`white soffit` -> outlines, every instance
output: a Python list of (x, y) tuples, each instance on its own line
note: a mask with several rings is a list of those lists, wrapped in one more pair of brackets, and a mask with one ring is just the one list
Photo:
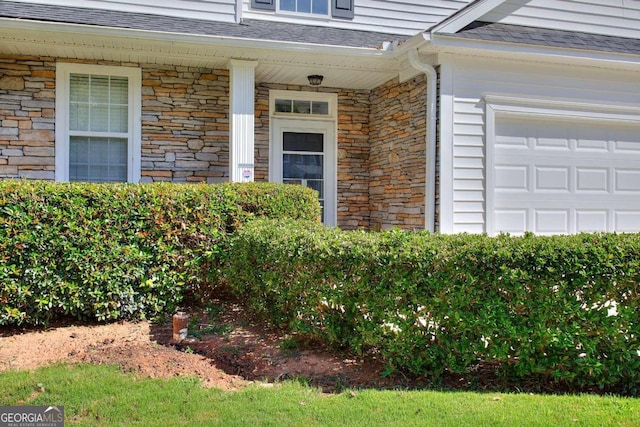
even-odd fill
[(173, 65), (225, 69), (229, 59), (257, 60), (259, 64), (256, 70), (256, 82), (308, 85), (307, 74), (321, 74), (325, 76), (323, 87), (337, 87), (357, 89), (371, 89), (397, 76), (401, 67), (392, 52), (367, 48), (354, 48), (293, 43), (160, 33), (132, 30), (96, 28), (79, 25), (57, 24), (45, 24), (11, 20), (0, 20), (0, 40), (3, 54), (9, 54), (58, 58), (166, 65)]

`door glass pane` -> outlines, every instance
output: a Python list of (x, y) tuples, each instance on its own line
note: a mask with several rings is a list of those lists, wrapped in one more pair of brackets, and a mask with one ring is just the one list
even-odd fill
[(283, 132), (283, 151), (298, 151), (323, 153), (323, 134), (311, 133)]
[(74, 136), (70, 138), (69, 157), (69, 177), (70, 181), (115, 182), (127, 182), (127, 139), (121, 138), (104, 138), (82, 137)]
[(323, 155), (318, 155), (283, 154), (283, 179), (295, 178), (312, 179), (323, 179)]
[(283, 182), (286, 183), (302, 185), (313, 189), (317, 191), (322, 209), (323, 220), (324, 222), (324, 184), (325, 180), (324, 173), (324, 135), (320, 133), (288, 132), (283, 132), (283, 155), (282, 159), (283, 163)]

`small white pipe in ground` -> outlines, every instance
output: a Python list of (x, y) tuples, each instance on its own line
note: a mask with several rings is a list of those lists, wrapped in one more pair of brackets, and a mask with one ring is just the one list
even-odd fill
[(433, 66), (420, 61), (417, 48), (408, 52), (408, 58), (411, 65), (416, 69), (424, 73), (427, 77), (427, 91), (426, 112), (427, 128), (425, 136), (426, 152), (426, 158), (425, 207), (425, 229), (431, 232), (435, 232), (435, 211), (436, 145), (436, 111), (437, 89), (437, 73)]

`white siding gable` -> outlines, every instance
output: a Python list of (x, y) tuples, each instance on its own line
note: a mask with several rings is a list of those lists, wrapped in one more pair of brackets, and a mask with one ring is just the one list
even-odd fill
[(155, 14), (187, 18), (206, 19), (224, 22), (236, 22), (235, 10), (236, 0), (155, 0), (153, 1), (143, 0), (30, 0), (16, 0), (26, 3), (32, 3), (100, 9)]
[(308, 18), (303, 15), (288, 14), (252, 9), (250, 0), (243, 0), (243, 18), (269, 20), (339, 28), (408, 35), (413, 35), (426, 30), (443, 20), (471, 2), (470, 0), (355, 0), (355, 16), (353, 20), (337, 19)]
[(640, 38), (640, 0), (507, 0), (500, 6), (477, 20), (482, 21), (564, 30), (633, 38)]

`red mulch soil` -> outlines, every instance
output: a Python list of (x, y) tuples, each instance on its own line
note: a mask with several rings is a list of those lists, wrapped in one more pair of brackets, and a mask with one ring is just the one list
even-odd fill
[(373, 355), (359, 357), (327, 348), (321, 344), (301, 342), (251, 319), (240, 303), (226, 297), (212, 302), (213, 311), (200, 308), (187, 311), (192, 320), (190, 331), (195, 332), (184, 341), (174, 342), (171, 318), (162, 323), (136, 322), (87, 325), (67, 322), (44, 329), (0, 329), (0, 371), (31, 369), (56, 362), (77, 363), (113, 364), (142, 376), (152, 378), (168, 378), (178, 376), (198, 376), (204, 386), (230, 390), (239, 389), (254, 381), (276, 382), (288, 379), (299, 379), (326, 392), (338, 392), (347, 388), (410, 389), (439, 388), (439, 389), (532, 391), (557, 393), (578, 391), (600, 393), (618, 391), (596, 389), (570, 390), (560, 384), (551, 384), (535, 379), (512, 384), (505, 383), (496, 373), (498, 367), (489, 363), (476, 366), (468, 375), (446, 374), (440, 384), (431, 384), (423, 378), (410, 377), (397, 372), (383, 377), (384, 363)]

